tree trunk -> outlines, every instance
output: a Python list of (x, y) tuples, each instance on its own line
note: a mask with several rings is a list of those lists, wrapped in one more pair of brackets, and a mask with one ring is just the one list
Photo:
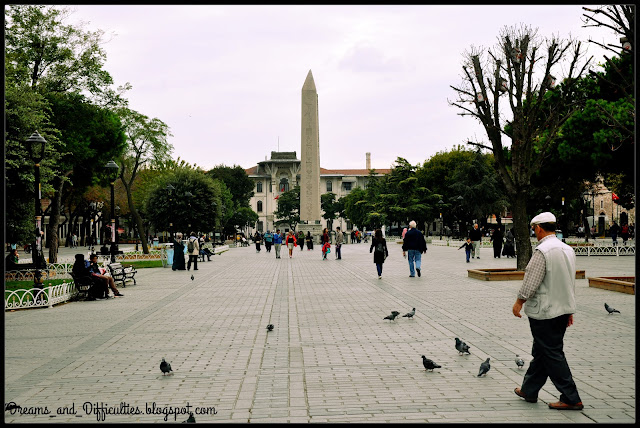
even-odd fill
[(530, 238), (530, 226), (526, 208), (527, 198), (527, 192), (521, 191), (516, 194), (512, 201), (513, 221), (513, 229), (515, 233), (515, 238), (517, 253), (517, 270), (524, 271), (532, 255), (532, 248)]
[[(138, 234), (138, 238), (141, 242), (144, 254), (149, 254), (149, 249), (148, 242), (146, 238), (146, 232), (144, 228), (143, 220), (133, 203), (132, 194), (130, 188), (124, 180), (120, 180), (123, 182), (125, 189), (128, 203), (131, 215), (137, 227), (136, 228)], [(144, 232), (145, 239), (142, 238)]]
[(49, 217), (49, 263), (57, 263), (57, 259), (59, 243), (59, 236), (58, 232), (60, 220), (60, 210), (64, 181), (60, 179), (56, 179), (59, 180), (59, 184), (54, 194), (51, 205), (51, 209)]

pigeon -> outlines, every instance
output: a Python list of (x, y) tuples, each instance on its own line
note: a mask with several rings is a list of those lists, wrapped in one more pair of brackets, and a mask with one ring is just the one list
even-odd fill
[(170, 374), (170, 373), (172, 370), (170, 364), (166, 362), (164, 358), (162, 358), (162, 361), (160, 365), (160, 368), (163, 373), (163, 377), (166, 374)]
[(400, 312), (394, 311), (389, 315), (387, 316), (383, 319), (395, 320), (395, 318), (400, 314), (398, 313)]
[(412, 311), (404, 315), (402, 316), (404, 317), (408, 317), (406, 318), (412, 319), (415, 314), (415, 308), (413, 308)]
[(460, 355), (464, 354), (465, 352), (469, 354), (470, 354), (469, 350), (470, 348), (467, 344), (456, 337), (455, 339), (456, 343), (455, 347), (458, 351)]
[(520, 370), (524, 365), (525, 363), (523, 359), (518, 356), (520, 355), (516, 354), (515, 362)]
[(191, 278), (192, 282), (194, 280), (194, 276), (192, 273)]
[(611, 307), (606, 303), (604, 303), (604, 306), (606, 310), (607, 310), (609, 314), (611, 314), (615, 312), (620, 313), (620, 311), (616, 309)]
[(437, 368), (441, 368), (441, 365), (438, 365), (433, 361), (429, 359), (428, 359), (423, 355), (422, 354), (423, 364), (426, 370), (430, 370), (433, 371), (433, 369)]
[(196, 422), (195, 418), (193, 414), (193, 412), (190, 412), (187, 420), (183, 421), (183, 423), (194, 423)]
[(490, 358), (488, 358), (482, 363), (481, 363), (479, 372), (478, 377), (479, 377), (486, 374), (490, 369), (490, 362), (489, 364)]
[(270, 331), (272, 331), (274, 329), (274, 325), (272, 324), (268, 324), (267, 326), (267, 330)]

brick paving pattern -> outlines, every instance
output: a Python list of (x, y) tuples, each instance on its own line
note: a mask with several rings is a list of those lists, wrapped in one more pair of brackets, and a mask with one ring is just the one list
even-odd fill
[[(463, 422), (635, 423), (635, 296), (589, 287), (587, 279), (577, 280), (577, 314), (565, 337), (565, 352), (585, 407), (583, 411), (555, 411), (546, 406), (560, 395), (549, 380), (533, 405), (514, 395), (529, 364), (532, 341), (526, 316), (515, 318), (510, 311), (521, 281), (483, 281), (467, 278), (467, 268), (515, 267), (515, 259), (493, 259), (491, 249), (482, 249), (482, 258), (466, 263), (462, 249), (431, 245), (422, 261), (422, 277), (410, 278), (407, 263), (398, 244), (393, 243), (380, 281), (367, 243), (343, 245), (343, 260), (322, 260), (319, 246), (313, 251), (295, 249), (292, 260), (284, 248), (281, 259), (263, 249), (258, 255), (253, 247), (235, 248), (198, 265), (199, 271), (172, 271), (168, 268), (139, 269), (136, 284), (121, 288), (126, 297), (102, 301), (66, 303), (53, 308), (5, 312), (5, 403), (16, 402), (23, 411), (4, 411), (5, 422), (137, 422), (163, 423), (168, 408), (209, 408), (209, 414), (195, 414), (197, 422)], [(577, 268), (586, 270), (586, 276), (635, 276), (635, 257), (578, 257)], [(393, 310), (405, 313), (416, 307), (414, 319), (382, 320)], [(459, 356), (454, 347), (454, 337), (459, 337), (471, 347), (471, 355)], [(423, 354), (443, 367), (426, 373), (421, 358)], [(162, 357), (172, 364), (173, 375), (164, 377), (158, 367)], [(492, 368), (485, 377), (477, 378), (479, 366), (489, 356)], [(55, 414), (58, 408), (73, 405), (77, 414)], [(516, 353), (526, 360), (525, 368), (519, 371), (514, 361)], [(189, 414), (168, 415), (167, 421), (185, 421)], [(622, 312), (608, 316), (604, 302)], [(140, 409), (139, 414), (121, 413), (119, 408)], [(147, 414), (146, 406), (156, 405), (158, 414)], [(30, 414), (46, 406), (50, 414)], [(270, 322), (276, 326), (271, 333), (265, 328)], [(106, 415), (95, 408), (112, 408)]]

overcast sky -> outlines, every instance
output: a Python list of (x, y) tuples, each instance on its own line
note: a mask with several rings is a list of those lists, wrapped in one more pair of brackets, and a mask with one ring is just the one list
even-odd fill
[[(174, 148), (173, 156), (207, 169), (219, 164), (253, 167), (273, 151), (295, 151), (300, 159), (301, 90), (308, 71), (312, 70), (319, 97), (320, 166), (330, 169), (365, 168), (365, 153), (370, 151), (373, 168), (389, 168), (399, 155), (415, 165), (470, 139), (487, 141), (483, 129), (472, 118), (459, 116), (458, 110), (447, 102), (457, 97), (449, 85), (459, 86), (464, 52), (474, 47), (493, 48), (502, 27), (524, 24), (537, 28), (540, 36), (560, 35), (586, 41), (590, 36), (599, 42), (616, 43), (619, 37), (610, 30), (582, 27), (582, 5), (521, 5), (517, 6), (421, 5), (395, 6), (373, 5), (274, 6), (270, 5), (74, 5), (68, 23), (87, 22), (86, 30), (105, 30), (106, 68), (118, 86), (130, 82), (134, 88), (126, 94), (132, 109), (167, 122), (173, 136), (168, 139)], [(604, 50), (587, 42), (589, 54), (601, 58)], [(561, 80), (563, 72), (553, 74)]]

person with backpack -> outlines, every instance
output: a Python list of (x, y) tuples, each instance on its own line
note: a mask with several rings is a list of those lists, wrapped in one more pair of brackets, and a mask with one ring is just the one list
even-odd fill
[[(416, 222), (412, 220), (409, 224), (409, 228), (404, 238), (402, 247), (403, 253), (403, 257), (408, 252), (408, 261), (410, 269), (410, 277), (415, 277), (416, 270), (419, 278), (421, 275), (421, 255), (427, 251), (426, 243), (423, 235), (416, 227)], [(415, 264), (415, 270), (414, 267), (414, 262)]]
[(199, 253), (200, 246), (199, 245), (198, 239), (195, 235), (195, 232), (192, 231), (188, 240), (187, 249), (187, 254), (189, 255), (189, 259), (187, 265), (187, 270), (189, 271), (191, 267), (192, 261), (194, 266), (194, 270), (198, 270), (197, 265)]
[(374, 260), (373, 260), (376, 265), (378, 275), (378, 279), (382, 279), (381, 278), (383, 268), (383, 264), (385, 260), (388, 256), (388, 250), (385, 238), (383, 238), (381, 229), (376, 229), (375, 232), (374, 237), (372, 240), (370, 248), (370, 253), (374, 251)]

